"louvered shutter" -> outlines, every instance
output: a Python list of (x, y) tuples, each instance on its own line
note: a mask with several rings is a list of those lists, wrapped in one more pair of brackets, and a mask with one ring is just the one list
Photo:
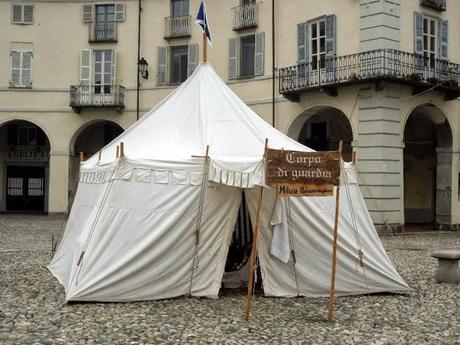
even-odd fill
[(158, 47), (157, 50), (157, 85), (166, 85), (167, 83), (167, 47)]
[(31, 76), (32, 68), (32, 53), (30, 52), (23, 52), (22, 55), (22, 66), (21, 85), (26, 87), (31, 86), (32, 82)]
[[(116, 50), (112, 50), (112, 73), (111, 84), (112, 86), (116, 85), (117, 70), (116, 63)], [(112, 89), (114, 89), (113, 87)]]
[(90, 85), (91, 83), (91, 54), (92, 54), (91, 50), (82, 50), (81, 52), (80, 67), (80, 81), (81, 85)]
[(437, 74), (440, 79), (448, 79), (448, 60), (447, 62), (448, 56), (448, 22), (440, 19), (438, 21), (438, 59), (436, 60), (436, 64)]
[(187, 76), (189, 76), (193, 73), (197, 66), (198, 62), (198, 44), (190, 44), (192, 45), (188, 45), (188, 61)]
[(32, 5), (24, 5), (23, 10), (23, 15), (24, 15), (23, 19), (23, 23), (28, 24), (33, 24), (34, 15), (33, 17), (34, 11), (34, 6)]
[(234, 79), (238, 77), (239, 73), (238, 74), (239, 68), (239, 38), (231, 38), (229, 41), (229, 79)]
[(297, 67), (298, 71), (297, 76), (297, 81), (298, 87), (303, 87), (308, 84), (309, 70), (309, 23), (300, 23), (297, 27), (297, 47), (298, 45), (297, 53), (298, 57), (297, 61), (298, 65)]
[(124, 21), (125, 19), (125, 4), (121, 3), (117, 3), (116, 5), (115, 3), (115, 21), (120, 22)]
[(336, 15), (330, 15), (326, 17), (326, 48), (326, 59), (325, 63), (326, 67), (326, 81), (331, 82), (335, 81), (336, 71), (335, 61), (336, 51)]
[(414, 15), (414, 45), (415, 61), (415, 65), (416, 73), (423, 75), (424, 62), (423, 55), (423, 14), (415, 12)]
[(22, 23), (22, 16), (23, 6), (21, 5), (12, 5), (12, 23), (14, 24), (18, 23)]
[(255, 36), (255, 48), (254, 69), (254, 75), (259, 76), (264, 74), (264, 33), (256, 33)]
[(83, 8), (82, 19), (84, 23), (89, 23), (93, 22), (94, 8), (94, 6), (92, 5), (83, 5)]
[(17, 51), (12, 51), (11, 54), (11, 76), (10, 85), (13, 86), (19, 86), (20, 84), (20, 77), (21, 57), (21, 53)]

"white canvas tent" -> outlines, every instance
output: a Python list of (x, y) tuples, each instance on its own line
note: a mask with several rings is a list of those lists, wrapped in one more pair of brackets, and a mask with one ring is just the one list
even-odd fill
[[(263, 152), (266, 137), (270, 148), (305, 151), (311, 150), (287, 137), (269, 125), (240, 100), (224, 83), (208, 63), (199, 66), (192, 76), (156, 107), (114, 141), (102, 149), (100, 160), (94, 156), (82, 164), (78, 189), (63, 238), (53, 259), (48, 268), (64, 287), (67, 301), (133, 301), (169, 298), (184, 295), (216, 297), (219, 291), (243, 189), (247, 200), (250, 215), (254, 220), (260, 186), (264, 184)], [(275, 190), (267, 188), (262, 204), (258, 249), (264, 291), (267, 296), (327, 296), (329, 292), (335, 197), (290, 198), (287, 203), (289, 211), (289, 232), (273, 237), (272, 219), (279, 218), (279, 206), (274, 214), (276, 195)], [(336, 287), (336, 296), (388, 291), (405, 291), (409, 289), (391, 263), (374, 228), (357, 185), (356, 174), (352, 165), (345, 164), (341, 187)], [(272, 247), (284, 248), (283, 237), (288, 241), (288, 262), (284, 262), (272, 254)], [(124, 142), (124, 157), (116, 159), (116, 146)], [(203, 155), (209, 144), (209, 163), (192, 155)], [(363, 268), (359, 262), (359, 250), (363, 251)], [(289, 255), (290, 249), (295, 251), (296, 264)]]

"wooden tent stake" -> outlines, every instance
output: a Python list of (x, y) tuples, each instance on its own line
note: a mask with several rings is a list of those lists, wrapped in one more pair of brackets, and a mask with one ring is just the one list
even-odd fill
[(203, 32), (203, 62), (206, 63), (207, 61), (207, 38), (206, 33)]
[[(245, 318), (248, 322), (252, 304), (253, 294), (252, 294), (255, 270), (255, 263), (257, 255), (257, 247), (259, 232), (259, 228), (260, 212), (261, 210), (264, 191), (264, 187), (261, 185), (256, 215), (256, 221), (254, 230), (254, 234), (251, 253), (248, 283), (248, 291), (246, 307), (245, 314)], [(265, 139), (264, 159), (266, 159), (268, 143), (268, 139)]]
[[(339, 211), (340, 189), (340, 182), (336, 193), (335, 217), (334, 226), (333, 242), (332, 265), (331, 282), (329, 295), (328, 312), (328, 316), (327, 318), (330, 322), (333, 318), (333, 313), (335, 293), (336, 268), (337, 254), (338, 229)], [(341, 165), (343, 143), (344, 142), (340, 141), (339, 146), (339, 151), (338, 149), (339, 157), (340, 161), (339, 162)]]
[(122, 142), (120, 142), (120, 158), (123, 157), (124, 157), (124, 143)]

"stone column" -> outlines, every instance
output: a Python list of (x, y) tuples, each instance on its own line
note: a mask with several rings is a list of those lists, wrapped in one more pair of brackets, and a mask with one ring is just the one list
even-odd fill
[(69, 154), (68, 152), (50, 152), (49, 171), (49, 186), (48, 209), (49, 214), (57, 214), (55, 213), (67, 214), (68, 210), (68, 198)]
[(356, 147), (358, 156), (359, 181), (362, 193), (373, 221), (377, 227), (389, 228), (400, 227), (404, 222), (403, 187), (403, 148), (401, 130), (400, 86), (386, 83), (380, 91), (376, 90), (375, 85), (371, 84), (360, 88), (359, 95), (358, 139)]
[(360, 0), (360, 48), (361, 52), (377, 49), (400, 49), (400, 0)]

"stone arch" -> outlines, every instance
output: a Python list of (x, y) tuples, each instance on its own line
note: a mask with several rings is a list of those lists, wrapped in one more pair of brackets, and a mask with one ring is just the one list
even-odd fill
[(47, 132), (40, 124), (23, 117), (14, 117), (0, 122), (0, 210), (11, 212), (48, 212), (49, 188), (49, 175), (51, 143), (50, 137)]
[(436, 106), (431, 103), (423, 103), (412, 108), (405, 120), (403, 136), (404, 148), (404, 211), (406, 224), (451, 224), (452, 191), (453, 187), (452, 170), (452, 158), (453, 132), (447, 116)]
[(318, 151), (332, 151), (338, 149), (339, 141), (342, 140), (344, 144), (343, 149), (345, 161), (351, 161), (352, 152), (353, 132), (351, 124), (348, 118), (343, 111), (335, 107), (327, 105), (319, 105), (307, 109), (296, 118), (291, 124), (288, 130), (287, 135), (293, 139), (301, 143)]

